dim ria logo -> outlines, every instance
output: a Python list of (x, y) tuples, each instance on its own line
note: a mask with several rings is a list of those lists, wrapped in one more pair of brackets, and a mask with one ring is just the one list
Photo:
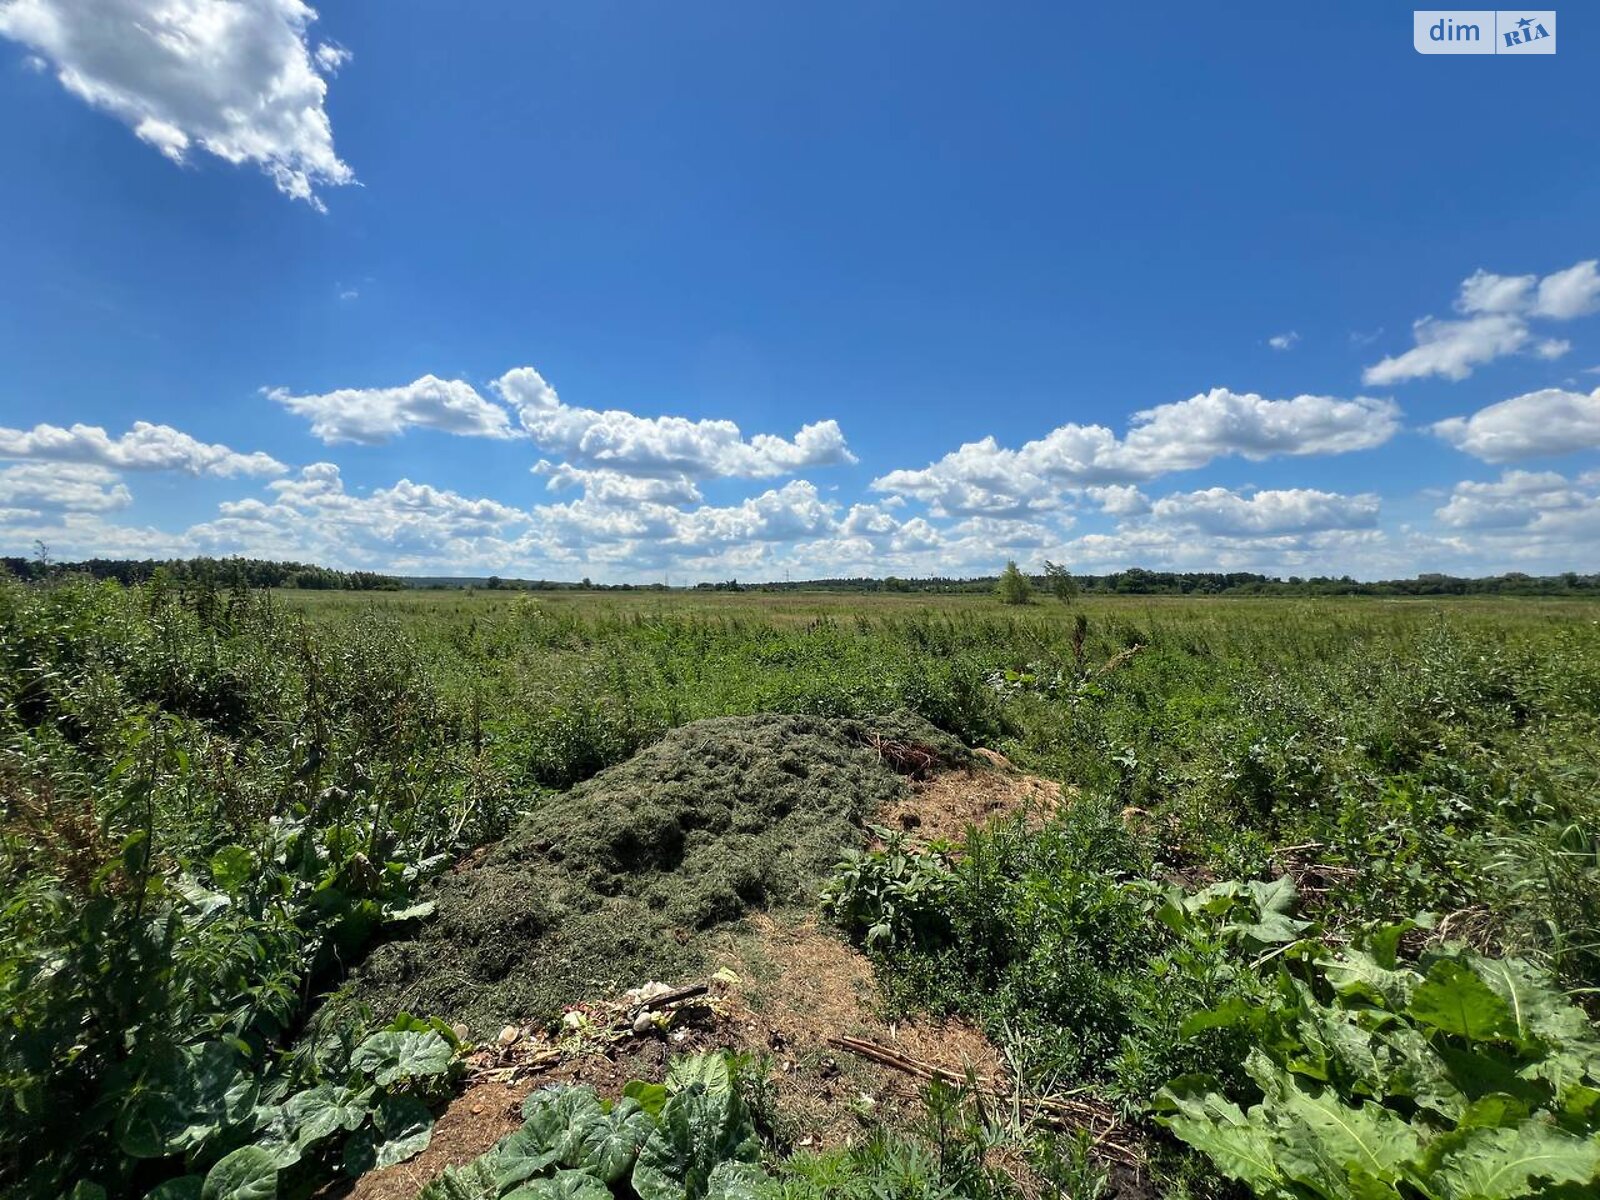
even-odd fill
[(1421, 54), (1554, 54), (1556, 50), (1556, 12), (1551, 10), (1418, 10), (1414, 12), (1414, 47)]

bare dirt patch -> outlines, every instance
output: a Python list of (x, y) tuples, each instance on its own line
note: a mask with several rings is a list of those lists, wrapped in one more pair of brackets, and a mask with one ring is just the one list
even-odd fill
[(870, 1119), (898, 1121), (910, 1115), (921, 1085), (908, 1076), (829, 1045), (832, 1038), (859, 1038), (889, 1047), (963, 1077), (969, 1070), (991, 1079), (1005, 1078), (999, 1054), (976, 1027), (962, 1020), (891, 1020), (885, 1017), (871, 967), (866, 958), (806, 915), (759, 915), (747, 920), (721, 959), (740, 979), (730, 989), (729, 1033), (735, 1049), (771, 1055), (773, 1090), (785, 1137), (795, 1145), (817, 1148), (846, 1144), (863, 1134)]
[(521, 1104), (532, 1084), (516, 1087), (496, 1082), (473, 1085), (451, 1103), (436, 1123), (428, 1147), (414, 1159), (362, 1176), (346, 1194), (351, 1200), (413, 1200), (423, 1187), (447, 1167), (463, 1165), (482, 1155), (501, 1138), (522, 1125)]

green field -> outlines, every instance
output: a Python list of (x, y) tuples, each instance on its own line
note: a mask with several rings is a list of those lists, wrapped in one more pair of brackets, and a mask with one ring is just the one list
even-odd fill
[[(1006, 607), (987, 596), (740, 592), (239, 592), (66, 581), (0, 584), (5, 802), (0, 929), (0, 1188), (26, 1195), (199, 1195), (199, 1179), (224, 1158), (287, 1195), (304, 1194), (425, 1122), (449, 1090), (445, 1070), (357, 1088), (359, 1016), (331, 1042), (305, 1034), (322, 998), (460, 854), (561, 809), (554, 796), (695, 720), (771, 712), (869, 720), (906, 712), (1068, 787), (1075, 801), (1041, 832), (1004, 825), (969, 837), (962, 851), (906, 844), (857, 857), (828, 886), (828, 912), (875, 959), (891, 1005), (967, 1015), (1003, 1045), (1030, 1090), (1090, 1096), (1116, 1111), (1155, 1195), (1585, 1196), (1600, 1110), (1593, 1030), (1575, 1010), (1600, 984), (1600, 603), (1580, 600), (1271, 600), (1110, 597)], [(766, 1147), (761, 1187), (786, 1196), (1018, 1195), (975, 1147), (990, 1135), (957, 1098), (931, 1098), (962, 1115), (936, 1134), (883, 1131), (841, 1158)], [(1013, 1131), (1031, 1172), (1061, 1195), (1098, 1196), (1106, 1170), (1068, 1131)], [(1369, 1121), (1391, 1150), (1359, 1168), (1308, 1151), (1315, 1107)], [(337, 1083), (365, 1097), (338, 1131), (294, 1141), (297, 1097)], [(1536, 1144), (1550, 1164), (1491, 1194), (1460, 1182), (1470, 1167)], [(1258, 1104), (1250, 1149), (1282, 1177), (1238, 1170), (1225, 1114)], [(1429, 997), (1479, 1013), (1481, 1027), (1440, 1016)], [(445, 1038), (421, 1027), (390, 1030), (393, 1038)]]

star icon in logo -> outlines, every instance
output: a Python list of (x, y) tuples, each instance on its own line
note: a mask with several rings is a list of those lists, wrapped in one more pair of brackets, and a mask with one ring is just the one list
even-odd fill
[(1523, 16), (1517, 23), (1524, 30), (1534, 22), (1531, 19)]

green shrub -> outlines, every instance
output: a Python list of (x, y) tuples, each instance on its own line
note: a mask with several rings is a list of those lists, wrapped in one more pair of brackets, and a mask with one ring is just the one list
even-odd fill
[(1226, 1007), (1191, 1017), (1190, 1027), (1231, 1025), (1248, 1030), (1251, 1048), (1243, 1063), (1250, 1083), (1218, 1089), (1214, 1080), (1192, 1075), (1176, 1081), (1161, 1095), (1162, 1123), (1260, 1196), (1297, 1200), (1420, 1196), (1432, 1200), (1509, 1200), (1510, 1196), (1585, 1196), (1600, 1177), (1600, 1040), (1584, 1014), (1554, 988), (1548, 975), (1517, 959), (1490, 959), (1456, 947), (1431, 950), (1414, 969), (1395, 957), (1403, 925), (1380, 932), (1365, 947), (1281, 969), (1274, 1004)]

